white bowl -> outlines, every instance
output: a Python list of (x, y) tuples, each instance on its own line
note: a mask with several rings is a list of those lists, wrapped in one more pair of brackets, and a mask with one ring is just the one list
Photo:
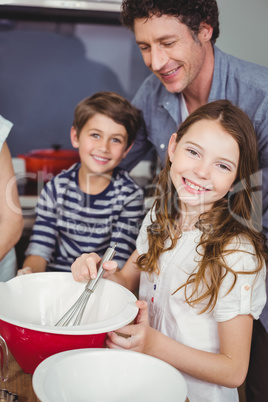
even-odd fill
[(43, 402), (162, 402), (182, 402), (186, 401), (187, 389), (185, 380), (178, 370), (163, 361), (153, 357), (139, 353), (125, 350), (103, 349), (79, 349), (56, 354), (43, 361), (36, 369), (32, 378), (34, 393)]
[(101, 333), (117, 329), (127, 324), (133, 320), (137, 314), (138, 310), (135, 304), (136, 298), (132, 293), (122, 286), (109, 280), (101, 279), (96, 289), (89, 299), (80, 326), (60, 327), (54, 326), (57, 322), (70, 307), (74, 304), (85, 288), (85, 283), (78, 282), (74, 281), (71, 273), (65, 273), (55, 272), (51, 273), (46, 272), (19, 276), (14, 278), (7, 282), (0, 282), (0, 320), (25, 328), (44, 332), (60, 334), (88, 334), (94, 334)]

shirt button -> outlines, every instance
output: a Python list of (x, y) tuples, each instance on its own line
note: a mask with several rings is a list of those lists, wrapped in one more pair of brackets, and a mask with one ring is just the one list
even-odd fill
[(165, 144), (161, 144), (160, 147), (162, 149), (164, 149), (165, 148)]
[(250, 289), (250, 285), (249, 284), (245, 284), (243, 287), (244, 290), (247, 291)]

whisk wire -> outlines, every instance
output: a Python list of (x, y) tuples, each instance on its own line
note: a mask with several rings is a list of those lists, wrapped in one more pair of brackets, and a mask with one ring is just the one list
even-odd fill
[(64, 326), (69, 324), (74, 316), (81, 303), (83, 303), (84, 299), (84, 291), (77, 300), (62, 317), (57, 323), (56, 326)]
[(73, 305), (69, 309), (61, 318), (56, 324), (56, 326), (80, 325), (86, 306), (90, 296), (94, 292), (99, 280), (103, 275), (105, 271), (103, 268), (103, 262), (110, 260), (114, 257), (116, 244), (112, 247), (108, 247), (103, 257), (98, 271), (97, 276), (94, 280), (90, 280), (85, 287), (83, 292)]

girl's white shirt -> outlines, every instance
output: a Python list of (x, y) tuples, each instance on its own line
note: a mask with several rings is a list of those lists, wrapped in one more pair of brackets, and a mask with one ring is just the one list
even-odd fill
[[(194, 308), (189, 306), (185, 301), (184, 288), (172, 295), (172, 293), (185, 283), (190, 274), (197, 270), (197, 262), (200, 257), (195, 250), (199, 242), (201, 234), (200, 230), (184, 231), (173, 250), (162, 253), (159, 259), (159, 275), (141, 272), (139, 300), (147, 300), (150, 325), (171, 338), (191, 347), (214, 353), (219, 353), (219, 342), (217, 328), (217, 322), (229, 320), (240, 314), (250, 314), (257, 320), (266, 302), (266, 293), (265, 282), (266, 268), (264, 263), (262, 271), (258, 275), (254, 274), (250, 275), (238, 274), (236, 283), (232, 291), (228, 293), (234, 278), (233, 274), (228, 273), (222, 284), (216, 305), (212, 312), (198, 313), (204, 307), (205, 302)], [(188, 397), (191, 402), (226, 402), (239, 401), (237, 390), (202, 381), (182, 373), (187, 383), (188, 391)], [(249, 241), (237, 238), (232, 244), (237, 250), (225, 258), (229, 267), (236, 271), (254, 271), (257, 262), (254, 253), (254, 249)], [(148, 251), (147, 226), (151, 223), (150, 210), (145, 218), (136, 243), (138, 253), (142, 254)], [(167, 240), (167, 246), (171, 240)]]

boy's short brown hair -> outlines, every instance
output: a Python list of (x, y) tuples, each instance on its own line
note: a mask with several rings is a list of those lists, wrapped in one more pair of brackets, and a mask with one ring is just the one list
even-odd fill
[(77, 133), (77, 137), (79, 137), (80, 133), (86, 122), (96, 114), (102, 114), (110, 118), (118, 124), (123, 125), (126, 130), (128, 138), (127, 144), (127, 148), (133, 143), (135, 139), (142, 120), (141, 112), (126, 99), (120, 95), (114, 92), (100, 91), (89, 97), (82, 100), (75, 108), (73, 125)]

